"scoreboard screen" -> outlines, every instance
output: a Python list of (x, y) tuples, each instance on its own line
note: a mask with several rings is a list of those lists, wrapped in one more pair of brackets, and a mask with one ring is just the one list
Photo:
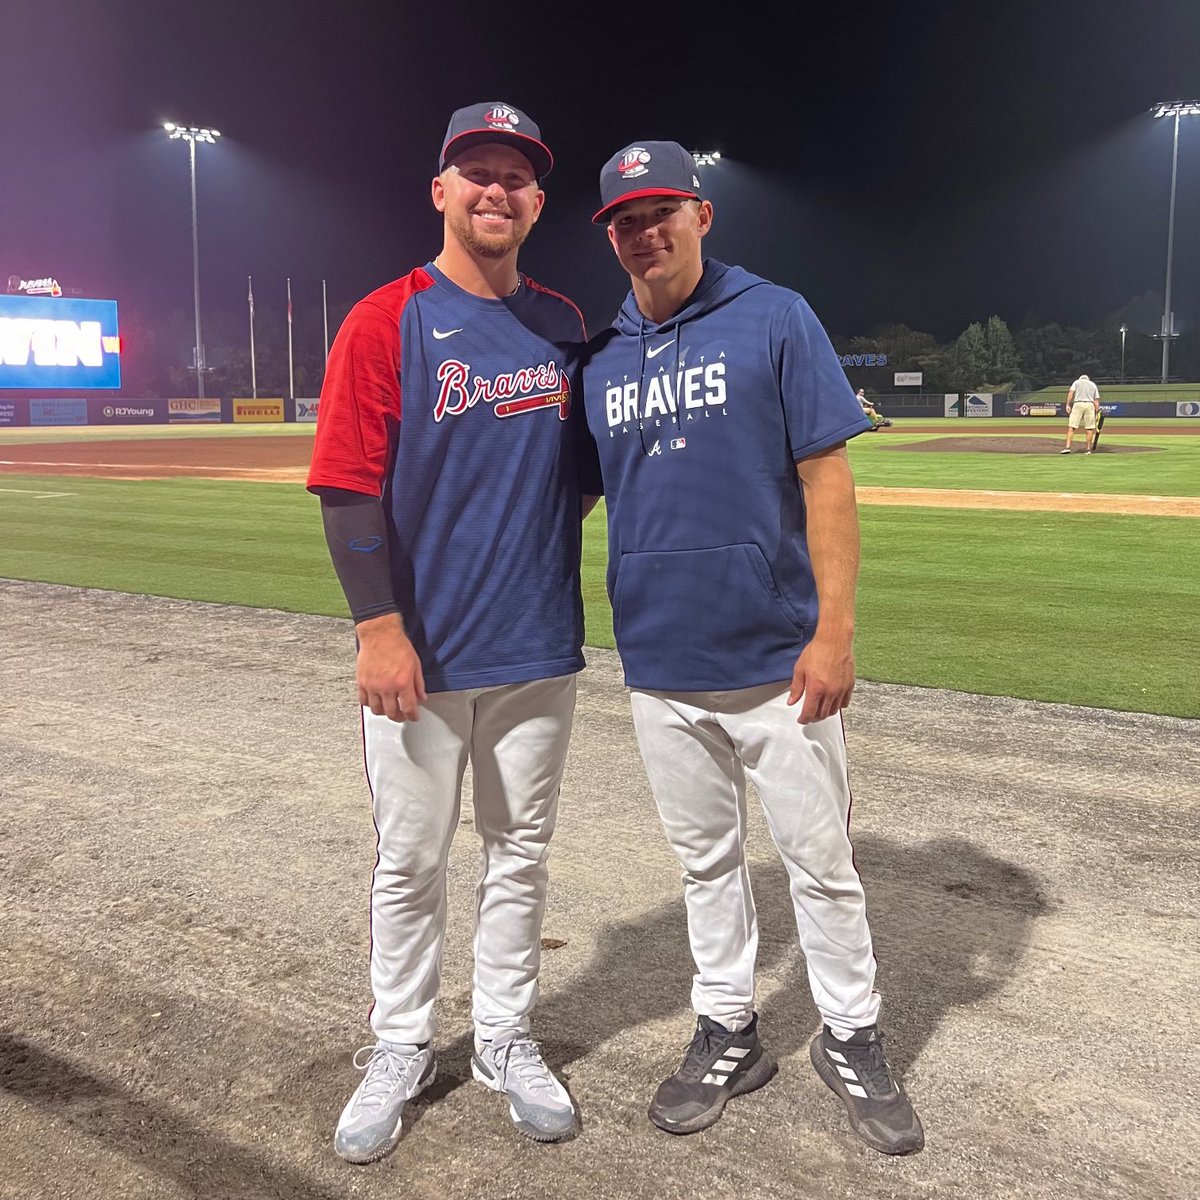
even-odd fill
[(99, 389), (120, 389), (120, 344), (116, 301), (0, 294), (0, 389), (43, 389), (66, 390)]

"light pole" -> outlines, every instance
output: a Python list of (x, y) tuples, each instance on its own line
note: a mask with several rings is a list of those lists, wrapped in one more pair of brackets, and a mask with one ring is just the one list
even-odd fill
[(1162, 369), (1162, 384), (1168, 382), (1170, 343), (1176, 336), (1171, 308), (1171, 283), (1179, 134), (1179, 121), (1181, 116), (1200, 115), (1200, 102), (1189, 102), (1178, 101), (1158, 105), (1154, 111), (1154, 118), (1174, 117), (1173, 153), (1169, 215), (1166, 279), (1161, 336), (1163, 346)]
[(172, 140), (184, 139), (189, 146), (191, 197), (195, 333), (194, 357), (199, 399), (204, 397), (203, 371), (205, 366), (201, 329), (199, 276), (196, 182), (196, 142), (214, 143), (221, 136), (218, 130), (200, 127), (184, 127), (168, 122), (162, 126)]
[(1123, 385), (1125, 379), (1126, 347), (1126, 336), (1128, 329), (1126, 324), (1122, 324), (1119, 330), (1121, 337), (1121, 358), (1120, 381)]

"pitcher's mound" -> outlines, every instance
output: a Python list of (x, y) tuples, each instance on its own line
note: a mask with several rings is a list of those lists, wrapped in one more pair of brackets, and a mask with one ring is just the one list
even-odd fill
[[(913, 443), (887, 445), (888, 450), (941, 453), (972, 452), (1011, 454), (1052, 454), (1062, 450), (1063, 442), (1058, 438), (1030, 436), (954, 436), (937, 438)], [(1117, 444), (1105, 441), (1103, 437), (1100, 446), (1094, 451), (1095, 455), (1151, 452), (1158, 451), (1158, 447)], [(1072, 454), (1084, 455), (1084, 448), (1073, 448)]]

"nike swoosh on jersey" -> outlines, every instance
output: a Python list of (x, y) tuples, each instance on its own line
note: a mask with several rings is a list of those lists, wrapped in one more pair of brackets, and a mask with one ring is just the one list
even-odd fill
[(651, 359), (671, 345), (675, 343), (673, 338), (672, 340), (656, 348), (647, 348), (646, 353), (646, 358)]
[(435, 339), (442, 340), (462, 331), (462, 327), (444, 332), (434, 328), (432, 332)]

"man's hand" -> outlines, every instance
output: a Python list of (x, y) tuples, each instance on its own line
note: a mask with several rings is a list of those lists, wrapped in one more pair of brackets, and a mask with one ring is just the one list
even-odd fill
[(396, 722), (419, 720), (418, 706), (427, 699), (419, 657), (404, 631), (402, 621), (397, 613), (361, 621), (355, 626), (359, 644), (357, 660), (357, 679), (359, 702), (376, 715), (384, 715)]
[(849, 705), (855, 682), (855, 668), (852, 639), (824, 637), (819, 632), (797, 659), (787, 702), (789, 706), (796, 704), (803, 695), (804, 700), (797, 723), (805, 724), (834, 715)]

